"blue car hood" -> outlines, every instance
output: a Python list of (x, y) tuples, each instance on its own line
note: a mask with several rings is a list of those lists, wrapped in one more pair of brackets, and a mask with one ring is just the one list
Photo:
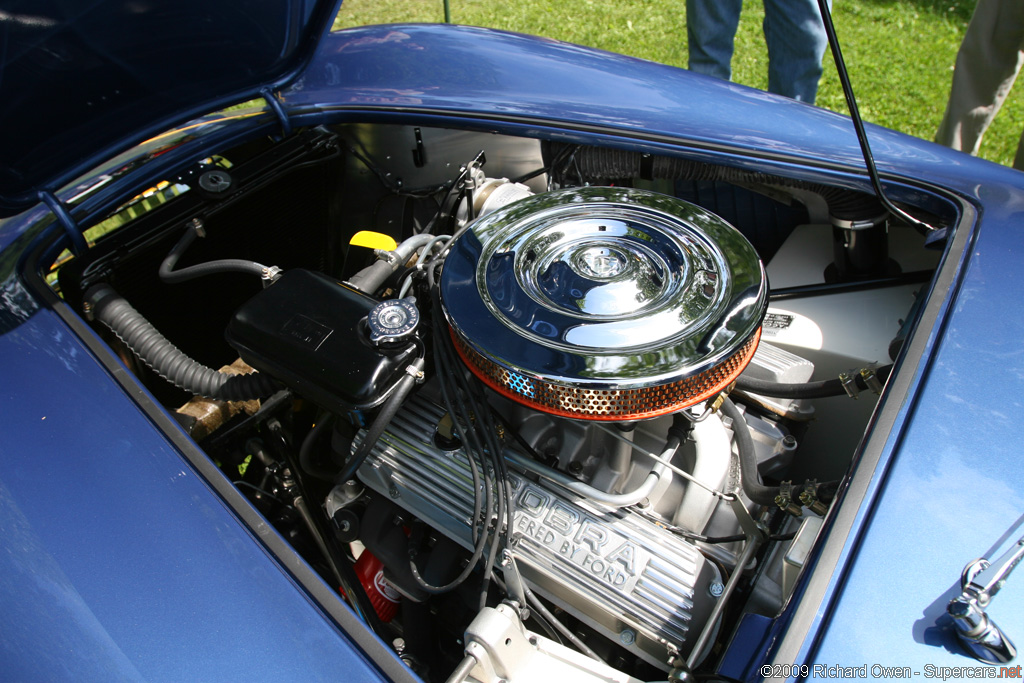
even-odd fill
[(52, 192), (105, 157), (197, 115), (256, 96), (264, 88), (275, 89), (295, 76), (314, 53), (317, 42), (330, 25), (341, 0), (273, 0), (269, 2), (182, 0), (163, 2), (104, 0), (82, 3), (59, 0), (0, 0), (0, 130), (6, 131), (0, 140), (0, 216), (13, 214), (37, 202), (40, 191)]

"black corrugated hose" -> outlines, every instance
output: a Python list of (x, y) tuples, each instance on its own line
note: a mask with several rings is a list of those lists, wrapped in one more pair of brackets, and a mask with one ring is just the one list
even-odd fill
[(190, 358), (176, 347), (108, 284), (99, 284), (90, 288), (83, 299), (90, 308), (93, 317), (111, 329), (141, 361), (162, 377), (176, 386), (197, 395), (228, 401), (253, 400), (271, 395), (280, 388), (271, 377), (258, 373), (235, 375), (221, 373)]

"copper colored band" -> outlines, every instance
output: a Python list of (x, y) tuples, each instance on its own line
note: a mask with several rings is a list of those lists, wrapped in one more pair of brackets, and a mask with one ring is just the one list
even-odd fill
[(543, 412), (570, 418), (608, 421), (645, 419), (672, 413), (710, 398), (724, 389), (736, 379), (753, 357), (759, 342), (761, 331), (759, 327), (736, 353), (714, 367), (690, 377), (669, 383), (629, 389), (595, 389), (564, 386), (517, 374), (487, 359), (470, 347), (452, 330), (452, 335), (457, 351), (472, 372), (495, 391), (513, 400)]

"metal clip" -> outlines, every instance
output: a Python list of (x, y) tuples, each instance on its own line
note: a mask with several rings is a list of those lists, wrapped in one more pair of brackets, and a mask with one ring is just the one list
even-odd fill
[(279, 279), (284, 273), (283, 269), (276, 266), (269, 266), (263, 268), (261, 272), (261, 278), (264, 288), (268, 287)]
[(838, 378), (847, 394), (850, 398), (857, 399), (860, 391), (856, 383), (855, 376), (845, 372), (839, 374)]
[(880, 395), (882, 388), (882, 384), (872, 368), (862, 368), (859, 373), (865, 385), (877, 395)]
[(802, 510), (801, 506), (794, 498), (792, 481), (783, 481), (780, 486), (780, 492), (774, 499), (775, 504), (782, 510), (796, 517), (802, 516)]
[(815, 479), (810, 479), (805, 483), (803, 491), (799, 495), (800, 502), (812, 512), (822, 516), (827, 512), (828, 506), (818, 498), (818, 481)]
[(422, 366), (422, 361), (418, 364), (411, 364), (406, 367), (405, 372), (412, 377), (419, 383), (423, 382), (425, 375)]

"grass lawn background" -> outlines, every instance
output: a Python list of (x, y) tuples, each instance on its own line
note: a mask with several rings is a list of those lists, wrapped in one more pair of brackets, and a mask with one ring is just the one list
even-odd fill
[[(956, 55), (976, 0), (834, 0), (834, 21), (863, 118), (868, 121), (926, 139), (932, 139), (944, 112)], [(687, 64), (685, 0), (520, 0), (500, 3), (489, 0), (449, 0), (452, 22), (533, 34), (599, 48), (685, 68)], [(444, 22), (443, 0), (344, 0), (334, 28), (397, 22)], [(758, 88), (767, 88), (767, 53), (762, 31), (763, 9), (761, 0), (744, 0), (733, 63), (733, 81)], [(984, 138), (979, 156), (1010, 166), (1024, 125), (1024, 82), (1014, 89)], [(817, 105), (847, 114), (846, 104), (830, 53), (826, 52)]]

